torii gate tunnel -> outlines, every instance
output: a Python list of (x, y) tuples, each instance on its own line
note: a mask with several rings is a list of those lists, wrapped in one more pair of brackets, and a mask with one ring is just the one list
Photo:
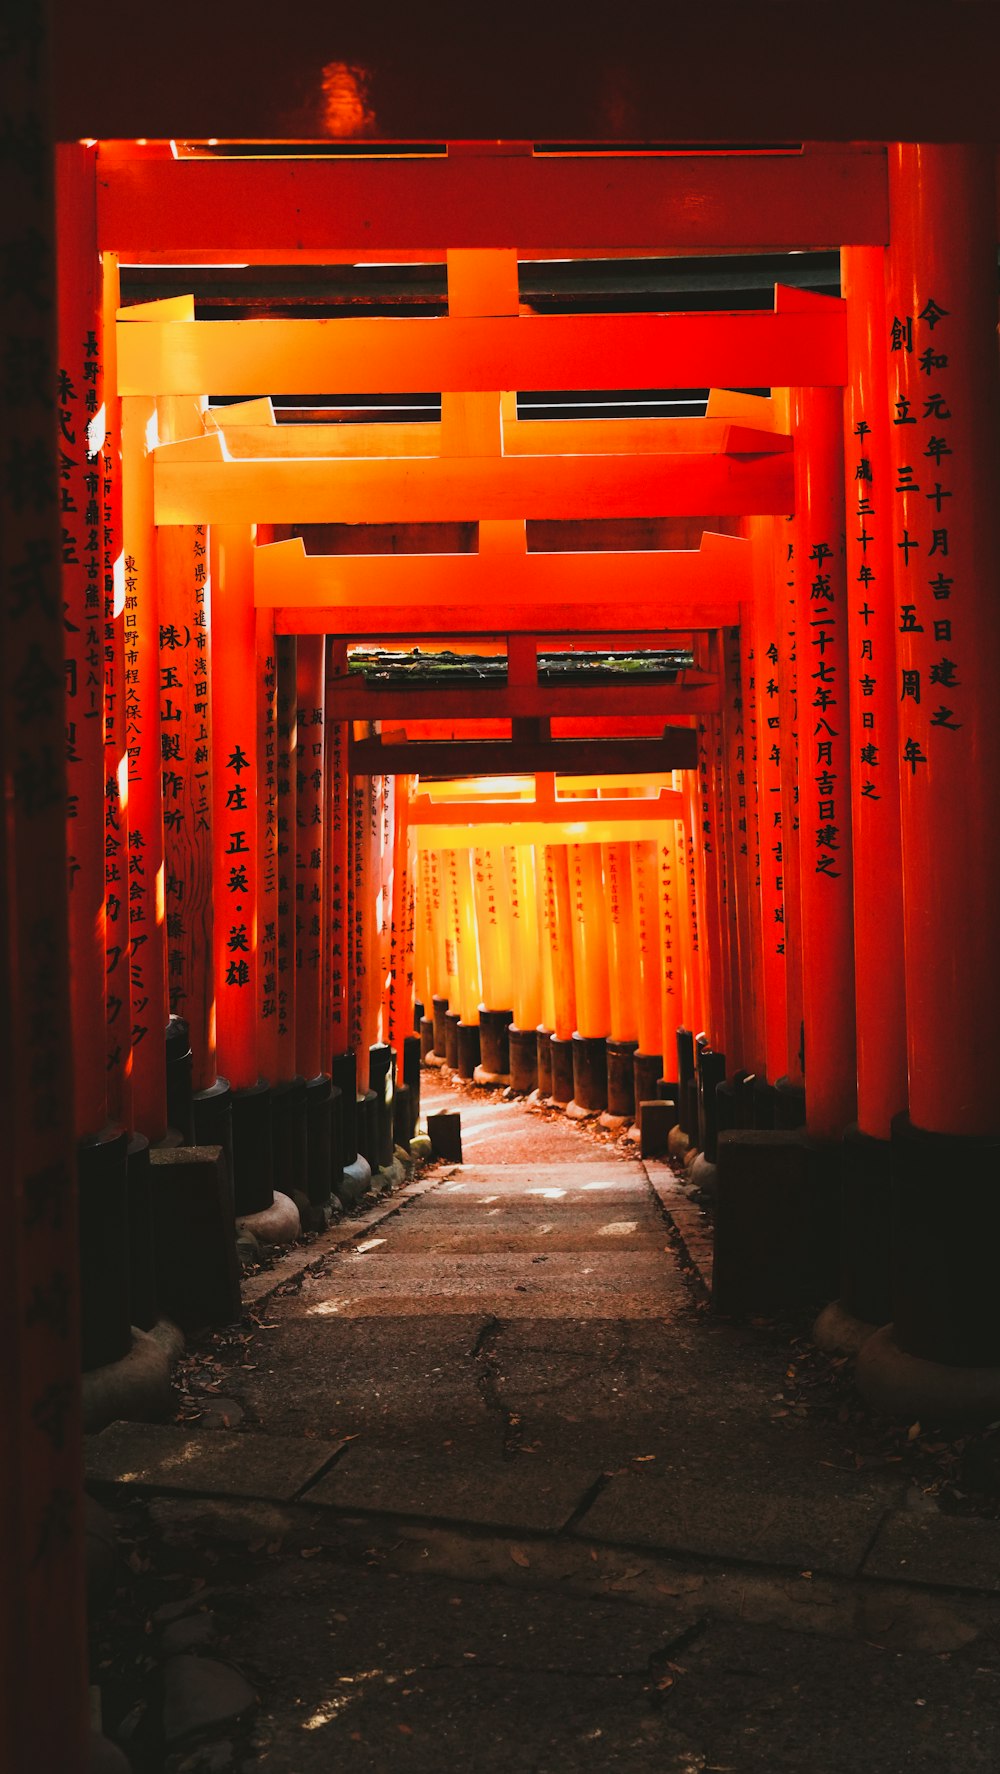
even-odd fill
[[(661, 1087), (689, 1144), (718, 1169), (716, 1304), (731, 1312), (825, 1295), (839, 1332), (866, 1343), (858, 1372), (876, 1399), (903, 1365), (912, 1389), (935, 1362), (998, 1390), (997, 985), (1000, 977), (995, 786), (1000, 776), (995, 147), (902, 141), (684, 150), (604, 141), (382, 137), (358, 114), (310, 140), (86, 136), (78, 100), (54, 152), (55, 207), (25, 161), (9, 178), (11, 415), (18, 446), (4, 483), (3, 968), (13, 1251), (6, 1479), (18, 1533), (10, 1583), (24, 1630), (5, 1650), (27, 1696), (57, 1654), (81, 1696), (78, 1369), (95, 1369), (128, 1353), (132, 1329), (184, 1314), (167, 1244), (154, 1244), (166, 1175), (193, 1145), (228, 1152), (229, 1223), (297, 1190), (317, 1209), (414, 1130), (422, 1060), (621, 1118)], [(723, 253), (791, 255), (839, 251), (839, 295), (797, 283), (792, 255), (754, 308), (625, 299), (620, 268)], [(308, 278), (395, 267), (394, 293), (309, 312)], [(83, 1712), (49, 1716), (37, 1767), (78, 1768)], [(17, 45), (23, 123), (45, 105), (42, 62)], [(224, 269), (238, 314), (203, 306), (204, 283)], [(942, 1170), (962, 1192), (954, 1227), (941, 1208)], [(9, 1765), (27, 1741), (25, 1718), (11, 1714)], [(41, 278), (53, 242), (57, 270), (50, 314)], [(142, 299), (158, 267), (173, 292)]]

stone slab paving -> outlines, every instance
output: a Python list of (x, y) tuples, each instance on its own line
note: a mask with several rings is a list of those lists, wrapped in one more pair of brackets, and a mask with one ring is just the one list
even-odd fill
[(1000, 1593), (1000, 1521), (951, 1517), (938, 1511), (922, 1512), (903, 1510), (890, 1512), (881, 1525), (863, 1566), (865, 1576), (901, 1580), (923, 1585), (961, 1588)]
[(886, 1510), (885, 1495), (817, 1498), (737, 1484), (722, 1486), (710, 1482), (669, 1481), (637, 1471), (614, 1476), (576, 1525), (576, 1533), (596, 1540), (645, 1546), (720, 1559), (735, 1559), (850, 1576), (859, 1572)]
[(600, 1468), (544, 1465), (525, 1459), (485, 1462), (456, 1456), (448, 1460), (393, 1457), (352, 1448), (304, 1497), (302, 1501), (349, 1511), (354, 1509), (468, 1523), (502, 1529), (557, 1533), (564, 1527), (597, 1481)]
[(325, 1468), (339, 1448), (335, 1443), (221, 1431), (199, 1435), (171, 1425), (116, 1422), (97, 1435), (85, 1437), (85, 1461), (87, 1480), (103, 1484), (136, 1486), (153, 1489), (289, 1501)]

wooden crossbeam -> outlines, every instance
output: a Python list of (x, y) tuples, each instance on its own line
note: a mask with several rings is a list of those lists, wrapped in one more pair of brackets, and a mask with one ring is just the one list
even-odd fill
[(351, 740), (350, 767), (354, 774), (419, 774), (423, 776), (494, 776), (525, 772), (649, 772), (694, 767), (697, 759), (697, 733), (691, 729), (667, 729), (661, 738), (590, 740), (570, 740), (434, 742), (377, 739)]
[(705, 532), (699, 550), (587, 554), (528, 554), (514, 548), (466, 556), (307, 556), (301, 538), (267, 545), (255, 550), (255, 602), (274, 609), (277, 632), (343, 634), (354, 638), (534, 634), (690, 631), (738, 624), (740, 603), (752, 601), (750, 546), (745, 539)]
[(207, 437), (202, 453), (189, 444), (160, 446), (154, 458), (154, 499), (157, 524), (268, 522), (273, 523), (316, 523), (457, 522), (484, 519), (682, 516), (706, 511), (722, 515), (787, 514), (794, 502), (791, 454), (727, 455), (547, 456), (356, 459), (331, 458), (224, 460), (218, 437)]
[(442, 259), (447, 248), (517, 247), (521, 254), (640, 250), (657, 254), (718, 248), (837, 247), (844, 243), (884, 245), (889, 238), (884, 148), (810, 148), (798, 155), (550, 156), (502, 153), (410, 159), (289, 159), (260, 161), (139, 157), (126, 143), (105, 143), (100, 153), (99, 234), (101, 247), (134, 258), (199, 254), (234, 257), (246, 262), (331, 262), (408, 251)]
[(642, 684), (624, 679), (618, 683), (601, 685), (507, 685), (467, 684), (460, 687), (400, 688), (364, 684), (355, 676), (330, 686), (333, 710), (337, 719), (397, 721), (419, 720), (508, 719), (542, 717), (641, 715), (668, 718), (719, 710), (722, 696), (717, 683), (691, 686)]
[[(496, 428), (496, 453), (508, 456), (612, 455), (672, 454), (750, 456), (785, 453), (793, 448), (790, 436), (723, 415), (709, 417), (534, 420), (509, 418)], [(436, 421), (408, 423), (377, 423), (277, 424), (269, 400), (208, 409), (209, 428), (224, 437), (226, 453), (235, 460), (430, 457), (446, 455), (447, 429)], [(173, 462), (217, 460), (217, 449), (193, 439), (162, 447)], [(246, 407), (261, 405), (270, 411), (270, 420), (249, 425), (240, 416)]]
[(233, 395), (389, 392), (650, 388), (665, 387), (842, 385), (846, 376), (845, 306), (838, 298), (804, 312), (781, 302), (774, 311), (465, 318), (279, 319), (176, 323), (151, 321), (118, 329), (118, 371), (122, 395), (196, 394)]

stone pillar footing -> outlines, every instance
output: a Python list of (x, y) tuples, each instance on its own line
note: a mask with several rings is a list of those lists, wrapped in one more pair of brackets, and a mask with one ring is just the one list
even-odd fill
[(987, 1423), (1000, 1418), (1000, 1366), (957, 1366), (910, 1355), (900, 1347), (896, 1327), (891, 1323), (878, 1329), (864, 1344), (858, 1356), (855, 1379), (858, 1390), (867, 1403), (886, 1414), (930, 1428)]
[(812, 1337), (817, 1346), (826, 1353), (856, 1356), (878, 1329), (876, 1325), (858, 1317), (850, 1311), (842, 1300), (838, 1299), (831, 1302), (821, 1310), (813, 1326)]

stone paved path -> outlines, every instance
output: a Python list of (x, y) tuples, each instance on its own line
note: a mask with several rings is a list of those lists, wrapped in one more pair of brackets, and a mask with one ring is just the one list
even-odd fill
[(930, 1516), (889, 1467), (873, 1475), (848, 1465), (838, 1423), (800, 1418), (780, 1407), (784, 1354), (749, 1330), (712, 1321), (680, 1272), (647, 1170), (564, 1123), (534, 1122), (520, 1104), (462, 1099), (465, 1165), (444, 1168), (433, 1186), (316, 1259), (259, 1307), (250, 1347), (223, 1380), (244, 1414), (237, 1430), (115, 1425), (91, 1441), (90, 1469), (104, 1496), (145, 1498), (154, 1534), (181, 1559), (223, 1561), (216, 1608), (226, 1655), (255, 1682), (263, 1704), (241, 1767), (302, 1774), (326, 1768), (532, 1771), (639, 1769), (824, 1774), (994, 1768), (1000, 1759), (996, 1696), (1000, 1683), (1000, 1528)]

